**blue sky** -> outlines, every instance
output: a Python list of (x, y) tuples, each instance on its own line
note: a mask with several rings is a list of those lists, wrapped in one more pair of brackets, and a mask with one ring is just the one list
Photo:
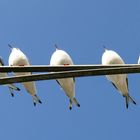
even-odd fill
[[(107, 48), (112, 49), (119, 53), (126, 63), (137, 63), (138, 58), (140, 51), (140, 25), (140, 2), (137, 0), (133, 1), (129, 0), (54, 0), (26, 0), (22, 1), (18, 0), (0, 0), (0, 54), (7, 65), (10, 52), (10, 50), (7, 44), (9, 43), (21, 49), (29, 58), (31, 63), (35, 65), (40, 64), (47, 65), (54, 50), (54, 45), (55, 43), (62, 49), (68, 52), (71, 56), (75, 64), (100, 64), (103, 51), (102, 44), (106, 45)], [(55, 81), (40, 81), (36, 83), (38, 91), (38, 95), (42, 100), (43, 104), (36, 107), (33, 106), (32, 99), (30, 96), (20, 84), (15, 84), (21, 88), (21, 92), (15, 92), (15, 97), (13, 98), (10, 96), (8, 88), (1, 86), (0, 89), (0, 139), (9, 140), (19, 140), (44, 140), (49, 139), (54, 140), (58, 139), (65, 140), (77, 139), (84, 140), (86, 139), (91, 140), (95, 139), (98, 140), (115, 140), (122, 139), (133, 140), (131, 139), (139, 140), (140, 136), (139, 132), (140, 128), (140, 77), (138, 74), (128, 75), (129, 79), (129, 85), (130, 95), (137, 101), (137, 106), (130, 104), (129, 109), (126, 111), (125, 104), (125, 100), (107, 80), (104, 76), (80, 78), (76, 78), (76, 96), (81, 105), (80, 109), (75, 106), (71, 112), (68, 107), (69, 103), (68, 99)]]

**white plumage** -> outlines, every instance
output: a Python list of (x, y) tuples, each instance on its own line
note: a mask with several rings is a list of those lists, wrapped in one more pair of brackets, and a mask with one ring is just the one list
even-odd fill
[[(126, 108), (128, 108), (129, 101), (130, 101), (135, 104), (137, 103), (129, 96), (128, 83), (128, 81), (127, 74), (117, 74), (115, 75), (108, 75), (106, 76), (109, 81), (111, 81), (114, 86), (120, 93), (124, 98), (125, 96), (126, 102)], [(105, 51), (102, 56), (102, 63), (103, 65), (116, 64), (125, 64), (123, 60), (115, 51), (111, 50), (109, 50), (105, 49)]]
[[(20, 89), (13, 84), (6, 84), (6, 86), (8, 86), (11, 94), (13, 98), (13, 95), (14, 97), (13, 90), (20, 91)], [(0, 78), (4, 77), (8, 77), (8, 74), (6, 73), (0, 73)], [(0, 66), (4, 66), (4, 62), (2, 58), (0, 56)]]
[[(65, 92), (67, 96), (68, 96), (70, 101), (70, 105), (69, 108), (72, 109), (72, 104), (75, 103), (79, 108), (80, 106), (80, 105), (76, 99), (75, 96), (75, 79), (73, 78), (66, 78), (64, 79), (58, 79), (56, 80), (58, 83), (62, 88)], [(57, 47), (56, 50), (52, 55), (51, 57), (50, 64), (51, 66), (62, 65), (66, 66), (69, 65), (73, 65), (73, 62), (71, 58), (65, 51), (61, 50), (60, 51)]]
[[(11, 47), (11, 54), (10, 53), (9, 60), (9, 66), (26, 66), (30, 65), (29, 61), (25, 54), (18, 48), (13, 48), (13, 46), (12, 48), (10, 44), (9, 47)], [(21, 83), (23, 84), (28, 93), (32, 96), (34, 105), (36, 105), (37, 102), (42, 103), (40, 99), (39, 98), (36, 93), (37, 93), (36, 88), (35, 82), (25, 82)], [(33, 73), (29, 72), (19, 72), (15, 73), (15, 75), (30, 75)]]
[(138, 64), (140, 64), (140, 57), (139, 55)]

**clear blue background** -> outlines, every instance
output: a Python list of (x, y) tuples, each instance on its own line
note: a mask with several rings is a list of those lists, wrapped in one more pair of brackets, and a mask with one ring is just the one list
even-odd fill
[[(104, 51), (102, 45), (106, 45), (107, 48), (112, 49), (119, 53), (126, 63), (137, 63), (140, 50), (140, 0), (54, 0), (0, 0), (0, 53), (7, 66), (10, 50), (7, 44), (9, 43), (21, 49), (29, 58), (32, 64), (41, 64), (45, 65), (49, 64), (50, 58), (55, 49), (54, 46), (55, 43), (62, 49), (68, 52), (71, 56), (75, 64), (100, 64), (103, 51)], [(21, 88), (21, 92), (15, 92), (15, 97), (13, 98), (10, 96), (8, 88), (1, 86), (0, 89), (0, 139), (7, 140), (11, 139), (12, 140), (59, 140), (94, 140), (120, 140), (124, 139), (131, 140), (140, 140), (140, 78), (139, 74), (129, 75), (129, 83), (130, 95), (137, 101), (137, 106), (130, 104), (129, 109), (126, 111), (125, 104), (125, 100), (107, 80), (104, 76), (79, 78), (76, 79), (76, 96), (81, 105), (80, 109), (75, 106), (71, 112), (68, 107), (69, 103), (68, 99), (55, 81), (37, 81), (38, 96), (42, 99), (43, 105), (38, 104), (37, 107), (34, 107), (30, 96), (20, 84), (15, 84)]]

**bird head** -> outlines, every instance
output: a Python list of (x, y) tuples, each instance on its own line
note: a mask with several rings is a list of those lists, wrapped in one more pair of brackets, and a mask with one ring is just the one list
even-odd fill
[(60, 49), (58, 47), (56, 43), (55, 45), (56, 51)]
[(108, 50), (104, 44), (103, 47), (104, 51), (107, 51)]
[(12, 51), (15, 50), (19, 50), (19, 48), (12, 47), (12, 45), (8, 44), (8, 45), (11, 49)]
[(9, 43), (8, 45), (12, 50), (13, 48)]

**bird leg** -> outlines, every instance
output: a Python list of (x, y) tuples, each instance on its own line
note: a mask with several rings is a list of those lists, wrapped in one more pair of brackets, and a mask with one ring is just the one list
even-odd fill
[(72, 107), (72, 100), (70, 98), (69, 102), (70, 100), (69, 108), (71, 111)]

